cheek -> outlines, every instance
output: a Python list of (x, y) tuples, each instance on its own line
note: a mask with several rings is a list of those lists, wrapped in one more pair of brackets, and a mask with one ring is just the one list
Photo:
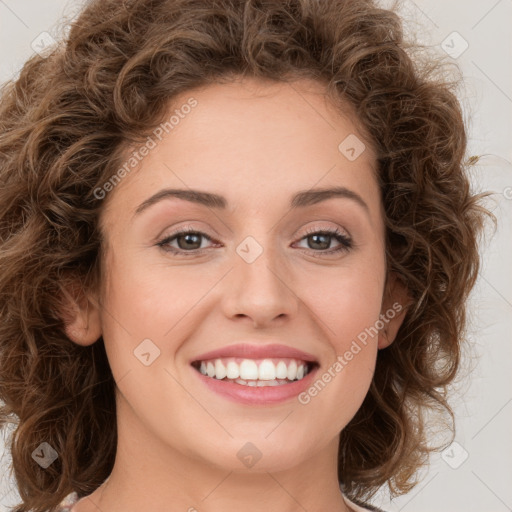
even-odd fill
[(382, 282), (369, 272), (359, 272), (352, 269), (343, 274), (339, 280), (328, 279), (316, 281), (315, 292), (306, 293), (304, 299), (317, 318), (316, 325), (320, 327), (326, 341), (324, 353), (323, 364), (310, 387), (299, 398), (300, 403), (309, 411), (311, 416), (330, 425), (329, 429), (333, 435), (343, 429), (357, 412), (364, 400), (373, 379), (377, 354), (378, 333), (375, 327), (379, 318), (382, 294)]
[[(189, 445), (188, 436), (193, 437), (183, 426), (197, 423), (197, 417), (204, 417), (204, 412), (178, 383), (183, 375), (178, 367), (169, 364), (181, 344), (219, 304), (229, 289), (219, 286), (219, 279), (227, 270), (223, 267), (213, 271), (211, 265), (169, 268), (165, 263), (148, 266), (126, 258), (116, 263), (109, 275), (110, 280), (109, 295), (105, 298), (104, 321), (104, 338), (110, 365), (119, 390), (132, 409), (152, 423), (151, 427), (163, 439), (182, 439), (184, 447)], [(308, 325), (307, 331), (322, 341), (324, 366), (310, 390), (294, 406), (305, 436), (320, 443), (337, 434), (356, 413), (364, 399), (372, 378), (376, 353), (376, 339), (368, 336), (366, 342), (352, 343), (369, 327), (374, 325), (379, 316), (382, 293), (381, 261), (361, 258), (336, 267), (316, 266), (313, 279), (311, 270), (297, 270), (293, 275), (292, 290), (299, 290), (298, 297), (292, 293), (282, 296), (298, 302), (300, 316), (291, 319), (290, 331)], [(237, 435), (261, 439), (260, 426), (255, 422), (252, 432), (249, 422), (241, 422), (239, 416), (228, 419), (223, 406), (217, 412), (212, 404), (209, 409), (216, 418), (224, 415), (226, 428)], [(144, 339), (153, 341), (160, 353), (149, 366), (145, 366), (134, 354)], [(281, 445), (297, 434), (297, 426), (284, 423), (278, 439)], [(148, 342), (144, 351), (153, 359), (155, 348)], [(176, 422), (169, 411), (181, 410), (181, 422)], [(196, 438), (205, 433), (198, 427)], [(327, 425), (319, 432), (318, 424)], [(216, 432), (217, 426), (212, 423), (212, 432)]]
[[(112, 257), (109, 273), (109, 291), (104, 300), (103, 323), (105, 342), (117, 366), (124, 360), (128, 367), (134, 364), (133, 352), (144, 339), (151, 339), (163, 355), (171, 356), (179, 346), (181, 334), (193, 331), (199, 317), (213, 304), (207, 298), (222, 301), (222, 286), (218, 287), (220, 278), (225, 272), (225, 267), (213, 269), (211, 264), (171, 267), (164, 261), (155, 262), (141, 261), (140, 255), (125, 253), (121, 257)], [(309, 312), (310, 320), (315, 323), (314, 330), (321, 329), (329, 347), (329, 358), (350, 350), (351, 342), (378, 320), (380, 312), (384, 274), (384, 259), (379, 252), (366, 250), (341, 260), (337, 266), (318, 265), (296, 270), (293, 274), (291, 289), (298, 292), (287, 299), (302, 302), (299, 308)], [(366, 366), (373, 356), (368, 353)], [(363, 357), (358, 357), (359, 362), (363, 365)], [(291, 322), (301, 322), (297, 317)], [(367, 344), (373, 344), (370, 336)]]
[[(324, 304), (324, 309), (325, 313), (323, 316), (324, 322), (331, 327), (331, 336), (329, 336), (337, 354), (341, 354), (350, 348), (351, 344), (354, 340), (362, 339), (367, 341), (370, 346), (378, 343), (373, 328), (379, 318), (381, 299), (380, 291), (373, 288), (366, 288), (360, 287), (352, 293), (346, 291), (333, 297), (333, 300)], [(363, 333), (371, 333), (366, 338)]]
[(315, 275), (314, 286), (303, 286), (304, 293), (301, 297), (318, 320), (316, 324), (321, 328), (325, 338), (328, 342), (325, 360), (327, 361), (317, 377), (315, 385), (303, 398), (303, 404), (315, 400), (317, 395), (323, 397), (313, 406), (321, 408), (321, 404), (336, 404), (338, 427), (342, 428), (350, 419), (360, 406), (366, 395), (373, 377), (377, 353), (378, 332), (377, 328), (380, 314), (384, 281), (384, 258), (370, 257), (365, 261), (361, 258), (358, 265), (350, 265), (337, 269), (335, 279), (332, 270)]
[(109, 274), (109, 292), (104, 301), (113, 315), (106, 318), (107, 323), (117, 321), (117, 328), (123, 327), (136, 337), (154, 335), (161, 338), (173, 326), (177, 319), (183, 316), (215, 282), (211, 272), (203, 271), (197, 265), (192, 270), (177, 266), (171, 269), (164, 259), (156, 263), (150, 258), (145, 259), (136, 253), (125, 252), (122, 258), (112, 258), (112, 265)]
[(371, 265), (347, 266), (342, 268), (325, 270), (316, 273), (313, 285), (310, 278), (299, 287), (302, 291), (301, 298), (320, 320), (319, 324), (339, 353), (353, 339), (366, 329), (374, 326), (378, 319), (381, 311), (384, 277), (384, 261), (374, 261)]
[(125, 253), (122, 258), (113, 258), (108, 274), (109, 284), (107, 293), (103, 300), (102, 317), (103, 338), (114, 377), (120, 378), (129, 371), (139, 372), (144, 366), (139, 355), (150, 352), (151, 369), (159, 367), (174, 355), (186, 333), (191, 332), (197, 324), (197, 313), (201, 308), (201, 300), (214, 286), (219, 277), (210, 270), (201, 270), (199, 265), (192, 270), (178, 267), (171, 269), (164, 263), (152, 264), (141, 262), (139, 258)]

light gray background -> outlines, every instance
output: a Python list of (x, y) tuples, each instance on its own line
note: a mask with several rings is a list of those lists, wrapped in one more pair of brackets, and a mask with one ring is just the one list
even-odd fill
[[(420, 474), (420, 484), (408, 494), (389, 502), (384, 491), (373, 502), (390, 512), (499, 512), (512, 511), (512, 364), (512, 273), (510, 264), (512, 248), (512, 46), (510, 26), (512, 19), (512, 0), (415, 0), (404, 0), (402, 13), (406, 20), (407, 30), (415, 33), (419, 41), (452, 52), (450, 58), (459, 65), (465, 77), (465, 89), (459, 93), (467, 118), (471, 117), (469, 155), (485, 155), (474, 172), (475, 190), (485, 189), (496, 192), (492, 207), (499, 220), (499, 228), (494, 236), (490, 233), (483, 248), (483, 267), (471, 300), (470, 330), (471, 352), (464, 360), (465, 368), (473, 367), (470, 380), (463, 381), (456, 390), (452, 402), (456, 411), (457, 426), (456, 445), (432, 457), (430, 467)], [(34, 52), (32, 46), (44, 31), (58, 39), (65, 29), (59, 21), (64, 13), (71, 20), (84, 2), (74, 0), (0, 0), (0, 83), (16, 75), (23, 63)], [(17, 502), (17, 492), (8, 474), (9, 455), (0, 441), (0, 512), (6, 512)], [(464, 48), (466, 40), (468, 47), (461, 55), (452, 58)], [(384, 7), (391, 3), (381, 1)]]

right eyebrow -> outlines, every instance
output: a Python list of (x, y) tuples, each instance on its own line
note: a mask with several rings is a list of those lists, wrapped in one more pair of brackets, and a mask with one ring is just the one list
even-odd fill
[[(222, 209), (226, 209), (228, 202), (225, 197), (214, 193), (204, 191), (189, 189), (163, 189), (141, 203), (135, 211), (134, 215), (138, 215), (151, 206), (165, 199), (176, 198), (203, 205), (209, 208)], [(293, 195), (289, 205), (291, 209), (303, 208), (329, 199), (335, 197), (350, 199), (360, 206), (369, 214), (369, 207), (359, 194), (354, 191), (342, 186), (328, 188), (322, 188), (300, 191)]]

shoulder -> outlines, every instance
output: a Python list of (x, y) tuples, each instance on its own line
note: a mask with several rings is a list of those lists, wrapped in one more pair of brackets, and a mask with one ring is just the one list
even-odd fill
[(357, 500), (349, 500), (343, 493), (343, 497), (347, 505), (355, 512), (385, 512), (385, 511), (372, 505), (366, 504)]
[(78, 502), (78, 494), (74, 491), (70, 493), (59, 503), (57, 510), (57, 512), (71, 512), (71, 509), (74, 504)]

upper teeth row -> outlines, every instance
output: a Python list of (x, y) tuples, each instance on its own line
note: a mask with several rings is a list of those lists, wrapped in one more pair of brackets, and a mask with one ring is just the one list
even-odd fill
[(307, 365), (304, 361), (286, 360), (279, 360), (276, 365), (271, 359), (264, 359), (258, 365), (255, 360), (248, 359), (244, 359), (239, 363), (232, 359), (223, 362), (221, 358), (208, 361), (202, 361), (200, 365), (200, 372), (205, 375), (219, 379), (227, 378), (232, 379), (240, 378), (246, 380), (256, 379), (263, 380), (285, 379), (294, 380), (303, 378), (307, 372)]

